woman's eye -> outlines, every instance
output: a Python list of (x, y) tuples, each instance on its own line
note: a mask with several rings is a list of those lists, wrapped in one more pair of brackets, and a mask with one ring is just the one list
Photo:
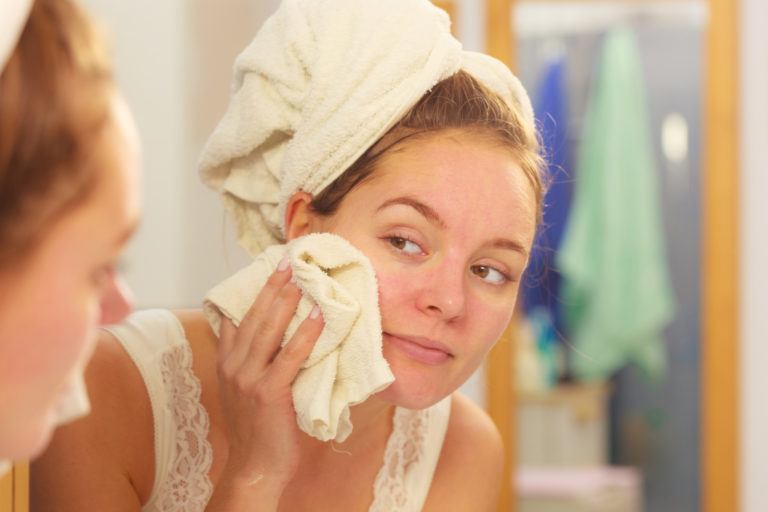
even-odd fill
[(503, 284), (509, 280), (508, 277), (501, 272), (492, 267), (485, 265), (476, 265), (471, 267), (471, 271), (476, 275), (491, 284)]
[(420, 246), (414, 242), (402, 237), (392, 236), (394, 237), (388, 237), (388, 241), (392, 246), (401, 251), (408, 254), (420, 254), (423, 252)]

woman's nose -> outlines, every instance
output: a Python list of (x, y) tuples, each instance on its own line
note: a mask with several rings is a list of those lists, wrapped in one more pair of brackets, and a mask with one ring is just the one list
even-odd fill
[(100, 324), (105, 325), (120, 323), (133, 309), (133, 297), (131, 292), (124, 280), (119, 274), (115, 274), (110, 280), (103, 293), (100, 304), (101, 310)]
[(423, 312), (431, 316), (438, 316), (447, 321), (463, 316), (466, 303), (465, 276), (463, 271), (458, 271), (454, 268), (448, 270), (444, 264), (441, 269), (436, 269), (425, 281), (417, 299), (417, 307)]

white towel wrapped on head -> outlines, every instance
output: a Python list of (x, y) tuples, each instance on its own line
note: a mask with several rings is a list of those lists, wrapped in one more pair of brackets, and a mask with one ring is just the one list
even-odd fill
[(269, 245), (283, 242), (283, 214), (288, 198), (299, 189), (316, 196), (338, 177), (412, 108), (435, 84), (463, 68), (508, 102), (516, 105), (531, 122), (534, 116), (524, 88), (504, 64), (486, 55), (462, 50), (460, 43), (451, 35), (449, 17), (427, 0), (285, 0), (236, 61), (232, 95), (228, 109), (202, 152), (199, 167), (204, 182), (221, 193), (226, 207), (235, 220), (239, 243), (254, 257)]
[(285, 245), (270, 246), (251, 264), (211, 290), (206, 297), (203, 311), (218, 335), (222, 313), (238, 326), (259, 292), (284, 256), (288, 254), (294, 281), (303, 292), (298, 308), (284, 336), (283, 343), (287, 342), (316, 303), (321, 309), (325, 326), (311, 354), (300, 371), (292, 387), (294, 403), (300, 428), (306, 433), (323, 441), (334, 440), (341, 442), (351, 433), (350, 406), (361, 402), (393, 382), (394, 378), (382, 354), (382, 334), (375, 274), (367, 258), (347, 241), (336, 235), (324, 233), (302, 236)]
[(461, 65), (461, 45), (450, 35), (448, 14), (424, 0), (285, 0), (236, 60), (233, 94), (226, 114), (207, 143), (199, 164), (204, 182), (223, 193), (226, 205), (236, 222), (240, 242), (253, 257), (270, 244), (282, 242), (282, 215), (287, 199), (298, 189), (314, 195), (325, 188), (383, 135), (436, 83), (456, 72)]

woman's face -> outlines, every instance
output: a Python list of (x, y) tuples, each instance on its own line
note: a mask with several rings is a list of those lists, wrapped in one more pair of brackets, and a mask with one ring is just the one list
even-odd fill
[(118, 322), (130, 311), (131, 305), (126, 290), (115, 270), (115, 265), (124, 245), (134, 230), (139, 214), (139, 163), (137, 138), (131, 117), (123, 103), (116, 98), (113, 105), (111, 121), (92, 142), (99, 176), (96, 187), (84, 202), (55, 223), (45, 238), (27, 260), (0, 272), (0, 421), (0, 459), (30, 457), (43, 449), (55, 424), (54, 409), (76, 372), (82, 369), (92, 350), (98, 325)]
[(329, 217), (312, 217), (312, 231), (330, 231), (343, 236), (370, 258), (378, 279), (383, 332), (383, 350), (397, 380), (379, 396), (394, 404), (411, 408), (426, 407), (453, 392), (472, 374), (509, 322), (534, 235), (536, 202), (532, 187), (510, 152), (487, 138), (463, 131), (451, 130), (425, 136), (404, 143), (384, 157), (370, 178), (351, 191), (343, 200), (337, 212)]

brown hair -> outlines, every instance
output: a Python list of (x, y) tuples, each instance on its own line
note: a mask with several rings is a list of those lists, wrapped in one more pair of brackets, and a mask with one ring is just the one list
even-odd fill
[(383, 137), (359, 158), (353, 165), (313, 199), (311, 208), (322, 215), (329, 215), (334, 213), (347, 193), (370, 176), (383, 156), (403, 141), (422, 135), (453, 128), (468, 129), (497, 141), (512, 152), (533, 187), (537, 202), (537, 220), (541, 220), (542, 199), (546, 187), (542, 177), (543, 159), (539, 151), (539, 143), (533, 123), (526, 121), (522, 113), (511, 107), (500, 97), (463, 70), (459, 72), (440, 82), (430, 91)]
[(100, 37), (91, 21), (81, 8), (71, 0), (36, 0), (16, 47), (0, 77), (0, 269), (24, 255), (37, 244), (54, 222), (85, 198), (95, 185), (99, 173), (89, 161), (93, 149), (92, 136), (102, 128), (108, 119), (112, 77), (111, 66)]

